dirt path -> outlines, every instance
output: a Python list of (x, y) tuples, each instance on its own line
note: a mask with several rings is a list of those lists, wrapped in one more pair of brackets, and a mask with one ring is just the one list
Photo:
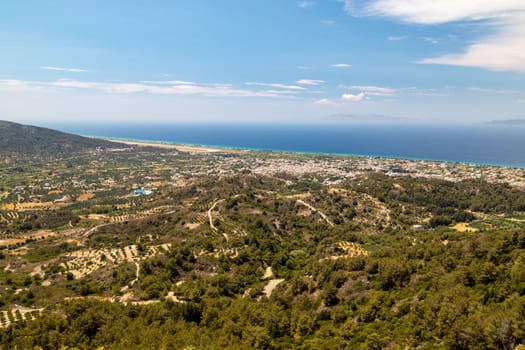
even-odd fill
[(135, 262), (136, 268), (136, 275), (135, 279), (130, 282), (130, 284), (131, 286), (138, 282), (140, 275), (140, 264), (137, 262)]
[(298, 199), (297, 202), (299, 204), (305, 206), (311, 210), (318, 213), (329, 225), (333, 227), (335, 225), (331, 221), (324, 213), (320, 211), (316, 208), (309, 204), (305, 202), (301, 199)]
[(186, 301), (178, 299), (174, 292), (168, 292), (168, 293), (166, 297), (167, 300), (171, 300), (172, 302), (179, 303), (186, 303)]
[(84, 242), (86, 240), (93, 234), (101, 227), (107, 226), (111, 224), (112, 223), (105, 223), (98, 225), (91, 228), (81, 235), (81, 240), (82, 238)]
[(136, 269), (135, 279), (131, 281), (128, 285), (124, 286), (120, 291), (123, 293), (127, 292), (134, 284), (138, 282), (140, 275), (140, 265), (137, 261), (136, 263), (135, 261)]
[(271, 265), (270, 267), (269, 265), (265, 270), (265, 272), (262, 278), (264, 279), (268, 279), (273, 277), (274, 275), (272, 269)]
[(525, 219), (510, 218), (507, 220), (514, 222), (525, 222)]
[[(81, 238), (85, 240), (93, 234), (100, 228), (105, 226), (112, 225), (118, 223), (122, 221), (143, 219), (149, 216), (156, 215), (169, 215), (175, 213), (176, 209), (170, 210), (174, 206), (162, 206), (134, 214), (127, 214), (116, 217), (106, 217), (102, 218), (110, 221), (106, 222), (93, 227), (81, 235)], [(169, 211), (162, 211), (167, 209)]]
[(224, 201), (224, 199), (220, 199), (220, 200), (215, 201), (207, 212), (210, 227), (214, 232), (218, 232), (218, 230), (215, 225), (214, 226), (212, 212), (218, 204)]
[(391, 224), (390, 210), (381, 202), (376, 198), (368, 194), (363, 194), (363, 196), (372, 202), (376, 207), (379, 212), (379, 216), (377, 217), (381, 217), (384, 218), (387, 224)]
[[(224, 199), (220, 199), (220, 200), (215, 201), (207, 212), (207, 214), (209, 222), (210, 227), (214, 232), (218, 233), (218, 230), (216, 226), (214, 225), (213, 220), (212, 212), (218, 204), (225, 201)], [(228, 243), (229, 241), (229, 237), (227, 233), (222, 233), (222, 234), (225, 238)]]
[(274, 289), (281, 283), (285, 280), (283, 279), (273, 279), (268, 282), (268, 284), (264, 287), (263, 292), (263, 293), (266, 297), (270, 298), (271, 294), (272, 294)]

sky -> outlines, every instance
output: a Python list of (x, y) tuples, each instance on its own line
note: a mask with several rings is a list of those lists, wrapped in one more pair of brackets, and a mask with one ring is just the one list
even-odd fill
[(231, 0), (117, 0), (41, 1), (17, 0), (0, 3), (0, 119), (39, 124), (50, 122), (89, 123), (125, 122), (236, 123), (482, 123), (490, 120), (525, 119), (525, 0)]

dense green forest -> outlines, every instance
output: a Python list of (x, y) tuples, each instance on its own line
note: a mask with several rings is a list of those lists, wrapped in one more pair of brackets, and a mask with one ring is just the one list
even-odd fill
[[(389, 177), (372, 174), (346, 182), (331, 190), (317, 184), (314, 179), (294, 179), (292, 186), (284, 180), (250, 175), (201, 179), (191, 186), (163, 191), (155, 200), (142, 203), (143, 207), (154, 207), (168, 202), (187, 203), (188, 197), (196, 200), (176, 208), (175, 215), (158, 215), (100, 228), (86, 243), (91, 247), (122, 246), (134, 242), (145, 232), (155, 234), (159, 243), (172, 242), (172, 246), (161, 254), (141, 261), (139, 282), (132, 287), (141, 300), (160, 300), (150, 305), (122, 304), (90, 298), (111, 295), (133, 277), (133, 268), (120, 265), (108, 271), (73, 280), (58, 269), (49, 269), (46, 276), (57, 283), (52, 291), (46, 290), (38, 279), (8, 281), (15, 291), (25, 284), (29, 292), (2, 296), (2, 304), (43, 304), (41, 298), (53, 299), (53, 294), (80, 297), (50, 305), (34, 321), (17, 323), (0, 332), (2, 348), (90, 348), (120, 349), (124, 348), (259, 349), (406, 349), (512, 349), (525, 340), (525, 232), (519, 220), (492, 219), (522, 211), (525, 194), (507, 186), (474, 181), (456, 183), (434, 180)], [(217, 205), (216, 232), (204, 225), (192, 230), (186, 228), (188, 222), (199, 222), (199, 214), (218, 198), (226, 199)], [(270, 266), (274, 277), (282, 280), (268, 298), (262, 291), (268, 280), (262, 276)], [(449, 229), (448, 224), (468, 220), (478, 232), (459, 232)], [(326, 221), (317, 213), (297, 205), (297, 198), (303, 198), (327, 215)], [(171, 290), (179, 297), (177, 303), (165, 297)], [(65, 245), (55, 248), (62, 252), (79, 248)], [(412, 224), (423, 222), (424, 230), (414, 230)], [(229, 240), (225, 241), (221, 233), (230, 233)]]

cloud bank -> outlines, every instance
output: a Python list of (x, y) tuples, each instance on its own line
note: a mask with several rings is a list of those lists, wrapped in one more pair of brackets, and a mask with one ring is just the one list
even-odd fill
[(297, 4), (298, 7), (303, 8), (308, 8), (314, 6), (316, 3), (313, 1), (298, 1)]
[(353, 16), (373, 16), (390, 18), (410, 24), (427, 25), (436, 25), (454, 22), (475, 22), (480, 23), (488, 28), (490, 33), (479, 38), (465, 48), (463, 52), (446, 54), (441, 56), (422, 59), (418, 63), (425, 64), (439, 64), (483, 68), (496, 71), (512, 71), (525, 72), (525, 1), (521, 0), (400, 0), (373, 0), (369, 1), (357, 0), (337, 0), (344, 4), (344, 9)]
[(351, 101), (359, 101), (366, 97), (364, 92), (361, 92), (357, 94), (343, 94), (341, 97), (342, 100)]
[(296, 83), (300, 85), (319, 85), (325, 82), (324, 80), (306, 79), (300, 79), (302, 80), (298, 80)]
[(196, 95), (212, 97), (268, 97), (272, 98), (285, 97), (289, 97), (296, 93), (307, 91), (304, 87), (292, 85), (260, 83), (246, 83), (246, 85), (251, 85), (264, 87), (273, 89), (260, 89), (256, 90), (235, 88), (230, 84), (199, 84), (194, 82), (180, 81), (147, 81), (123, 83), (119, 82), (105, 82), (85, 81), (69, 79), (61, 79), (53, 81), (35, 81), (13, 80), (0, 80), (0, 88), (19, 91), (26, 90), (78, 89), (98, 91), (115, 94), (146, 93), (164, 95)]
[(44, 70), (58, 71), (69, 72), (79, 73), (88, 72), (88, 70), (79, 68), (68, 68), (52, 66), (41, 66), (40, 68)]
[(351, 65), (346, 63), (336, 63), (338, 64), (333, 64), (330, 66), (337, 68), (346, 68), (351, 67)]

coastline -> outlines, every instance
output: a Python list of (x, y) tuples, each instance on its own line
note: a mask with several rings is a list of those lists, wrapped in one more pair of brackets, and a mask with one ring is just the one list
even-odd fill
[(113, 142), (116, 142), (132, 146), (145, 147), (152, 147), (164, 149), (172, 149), (184, 152), (203, 153), (213, 153), (231, 151), (235, 151), (232, 149), (221, 148), (213, 147), (213, 148), (201, 146), (178, 144), (168, 143), (159, 141), (131, 140), (126, 139), (110, 138), (101, 138), (101, 139)]
[(314, 156), (318, 155), (327, 156), (341, 157), (379, 159), (418, 162), (438, 163), (457, 164), (475, 167), (497, 168), (520, 169), (525, 169), (525, 166), (517, 165), (498, 164), (490, 163), (480, 163), (464, 161), (457, 161), (442, 159), (430, 159), (381, 155), (350, 154), (344, 153), (311, 152), (288, 150), (243, 148), (227, 146), (189, 144), (155, 140), (146, 140), (122, 138), (108, 137), (88, 135), (84, 136), (125, 144), (132, 146), (145, 147), (154, 147), (164, 149), (171, 149), (185, 152), (201, 154), (218, 153), (235, 153), (258, 152), (272, 152), (276, 154), (289, 154), (310, 155)]

